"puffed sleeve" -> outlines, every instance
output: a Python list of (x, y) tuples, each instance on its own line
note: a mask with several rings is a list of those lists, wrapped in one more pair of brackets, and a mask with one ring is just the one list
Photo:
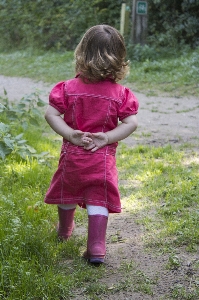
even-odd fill
[(49, 97), (49, 104), (59, 111), (62, 114), (64, 114), (67, 108), (67, 106), (65, 94), (65, 82), (60, 82), (56, 84), (51, 91)]
[(131, 115), (134, 115), (138, 113), (138, 110), (139, 104), (137, 99), (130, 89), (126, 88), (124, 88), (123, 101), (119, 109), (118, 116), (120, 121), (121, 121), (125, 118)]

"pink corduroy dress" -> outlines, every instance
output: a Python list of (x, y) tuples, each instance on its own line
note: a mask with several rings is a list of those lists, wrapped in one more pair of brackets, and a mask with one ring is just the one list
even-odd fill
[[(92, 153), (91, 151), (85, 150), (81, 147), (72, 144), (63, 138), (63, 143), (58, 168), (53, 177), (45, 197), (45, 203), (52, 204), (77, 204), (81, 207), (85, 208), (87, 204), (106, 207), (110, 213), (117, 213), (121, 212), (121, 205), (118, 187), (118, 176), (115, 158), (117, 143), (106, 146)], [(137, 114), (138, 108), (138, 101), (132, 92), (127, 88), (108, 79), (97, 83), (84, 83), (78, 75), (76, 78), (63, 82), (59, 82), (52, 90), (49, 97), (49, 104), (59, 111), (63, 115), (65, 121), (71, 128), (87, 132), (106, 132), (115, 128), (118, 124), (118, 118), (121, 122), (125, 118), (131, 115)]]

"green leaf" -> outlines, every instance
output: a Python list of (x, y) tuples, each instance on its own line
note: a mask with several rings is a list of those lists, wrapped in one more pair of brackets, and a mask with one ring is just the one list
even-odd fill
[(0, 109), (2, 109), (2, 111), (6, 110), (7, 109), (6, 106), (4, 106), (1, 102), (0, 105)]
[(19, 139), (18, 144), (23, 144), (27, 142), (27, 140), (20, 140)]
[(17, 106), (18, 109), (24, 109), (26, 107), (24, 103), (19, 103)]
[(49, 152), (47, 151), (43, 152), (42, 152), (38, 155), (40, 156), (44, 156), (49, 154)]
[(33, 108), (31, 111), (32, 114), (38, 117), (41, 117), (41, 113), (37, 108)]
[(47, 103), (40, 99), (39, 100), (37, 103), (37, 104), (39, 107), (43, 107), (47, 105)]
[(14, 111), (8, 110), (7, 109), (6, 114), (9, 120), (14, 120), (18, 119), (17, 113)]
[(0, 131), (3, 133), (5, 133), (9, 131), (9, 126), (1, 122), (0, 123)]
[(13, 143), (14, 141), (5, 137), (3, 140), (7, 147), (13, 150), (14, 150), (14, 146)]
[(30, 153), (36, 153), (37, 151), (32, 147), (28, 145), (27, 144), (27, 148)]
[(22, 133), (18, 135), (15, 137), (15, 140), (20, 140), (24, 134)]
[(31, 122), (29, 123), (35, 126), (39, 126), (39, 125), (38, 121), (34, 118), (31, 117), (29, 121)]
[(22, 121), (21, 125), (24, 130), (27, 130), (28, 126), (28, 122), (26, 121)]
[(49, 152), (41, 152), (41, 153), (34, 155), (38, 158), (41, 158), (45, 156), (49, 155)]
[(22, 149), (23, 150), (18, 150), (18, 152), (17, 150), (18, 156), (19, 154), (22, 159), (26, 159), (27, 155), (28, 157), (30, 153), (26, 150)]
[(7, 147), (6, 146), (4, 143), (0, 141), (0, 157), (4, 160), (6, 155), (10, 154), (12, 151), (12, 150)]

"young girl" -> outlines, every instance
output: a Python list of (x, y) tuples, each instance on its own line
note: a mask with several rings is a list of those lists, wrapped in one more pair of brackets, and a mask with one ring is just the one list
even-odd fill
[[(44, 201), (49, 204), (56, 204), (58, 208), (59, 223), (57, 229), (59, 238), (66, 240), (70, 237), (74, 228), (74, 216), (76, 205), (87, 209), (88, 217), (88, 231), (87, 250), (83, 256), (92, 263), (103, 263), (106, 251), (105, 239), (109, 213), (121, 213), (120, 197), (118, 189), (118, 181), (115, 157), (118, 142), (131, 134), (137, 127), (136, 115), (138, 110), (138, 102), (132, 91), (115, 82), (124, 78), (128, 69), (128, 62), (125, 61), (126, 51), (123, 38), (115, 28), (107, 25), (96, 25), (87, 31), (78, 45), (75, 51), (76, 70), (77, 74), (75, 78), (56, 84), (49, 95), (49, 105), (45, 114), (45, 118), (54, 131), (63, 137), (63, 143), (58, 168), (53, 177)], [(121, 122), (118, 126), (118, 118)]]

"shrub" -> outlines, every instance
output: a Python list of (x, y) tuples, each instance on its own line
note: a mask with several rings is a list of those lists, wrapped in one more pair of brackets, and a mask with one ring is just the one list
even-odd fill
[(199, 0), (181, 0), (175, 1), (169, 0), (149, 0), (149, 36), (148, 41), (160, 46), (173, 47), (181, 47), (185, 44), (189, 44), (191, 47), (195, 47), (199, 45)]
[[(34, 93), (29, 96), (23, 98), (17, 103), (10, 103), (6, 95), (6, 90), (5, 95), (0, 104), (0, 111), (1, 115), (0, 122), (0, 158), (4, 160), (7, 155), (15, 154), (21, 157), (19, 158), (25, 159), (28, 157), (35, 157), (39, 159), (42, 159), (48, 155), (48, 152), (43, 152), (38, 154), (36, 150), (28, 144), (26, 139), (24, 139), (24, 133), (30, 125), (39, 127), (39, 122), (42, 118), (42, 114), (38, 107), (42, 107), (47, 104), (40, 99), (38, 94)], [(21, 128), (22, 132), (18, 132)], [(19, 119), (20, 121), (20, 127), (19, 124)]]

